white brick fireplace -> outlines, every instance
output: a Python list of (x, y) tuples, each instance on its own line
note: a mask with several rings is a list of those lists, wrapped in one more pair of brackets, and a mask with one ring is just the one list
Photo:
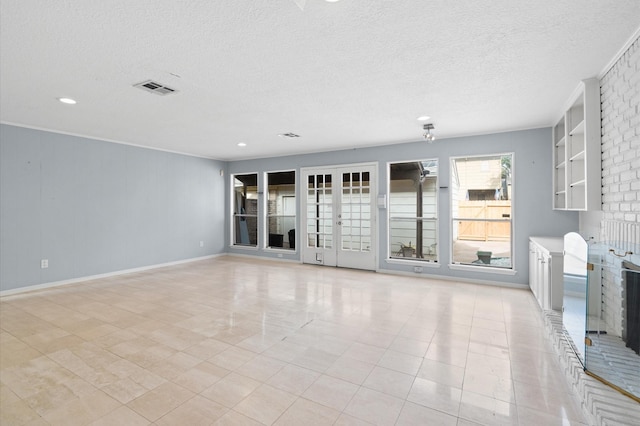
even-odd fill
[[(599, 239), (621, 256), (632, 251), (623, 258), (629, 261), (640, 266), (640, 39), (636, 39), (628, 49), (605, 75), (601, 78), (602, 162), (602, 216)], [(603, 260), (603, 317), (607, 332), (621, 337), (623, 294), (621, 269), (622, 258), (607, 252)]]
[[(598, 326), (612, 336), (622, 337), (624, 325), (622, 263), (623, 259), (640, 266), (640, 31), (636, 31), (634, 39), (600, 77), (601, 101), (602, 187), (602, 211), (580, 212), (580, 233), (592, 243), (596, 241), (601, 254), (602, 319)], [(559, 353), (568, 380), (579, 395), (589, 424), (636, 424), (640, 414), (640, 404), (610, 388), (585, 373), (582, 366), (562, 332), (562, 315), (548, 310), (545, 319), (555, 346)]]
[[(621, 221), (610, 220), (602, 222), (602, 233), (601, 238), (605, 247), (615, 250), (616, 255), (608, 251), (603, 255), (602, 288), (602, 317), (604, 325), (604, 331), (615, 336), (623, 337), (624, 309), (624, 291), (622, 275), (622, 262), (626, 261), (640, 266), (640, 224)], [(624, 254), (630, 252), (634, 254)]]

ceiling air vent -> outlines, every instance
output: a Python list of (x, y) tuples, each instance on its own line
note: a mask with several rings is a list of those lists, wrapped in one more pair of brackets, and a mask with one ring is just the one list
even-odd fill
[(160, 95), (167, 95), (173, 93), (178, 91), (162, 84), (154, 81), (149, 80), (134, 85), (134, 86), (146, 91)]
[(293, 133), (289, 132), (289, 133), (280, 134), (279, 136), (289, 138), (299, 138), (300, 136), (300, 135)]

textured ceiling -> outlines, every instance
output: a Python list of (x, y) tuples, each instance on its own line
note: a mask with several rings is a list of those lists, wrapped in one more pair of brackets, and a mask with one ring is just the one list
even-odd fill
[[(640, 26), (640, 0), (458, 0), (343, 0), (334, 4), (321, 0), (307, 0), (303, 11), (294, 0), (145, 0), (57, 0), (0, 0), (0, 121), (9, 123), (227, 160), (407, 142), (421, 139), (420, 115), (430, 115), (440, 144), (446, 137), (550, 126), (581, 79), (597, 76)], [(131, 87), (150, 78), (180, 91), (163, 97)], [(58, 97), (72, 97), (79, 102), (72, 106), (57, 102)], [(302, 137), (289, 140), (276, 135), (290, 131)]]

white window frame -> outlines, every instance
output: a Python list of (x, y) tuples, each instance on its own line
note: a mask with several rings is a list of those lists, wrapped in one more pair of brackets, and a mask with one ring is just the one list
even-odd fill
[[(441, 263), (440, 254), (440, 240), (439, 225), (440, 219), (438, 213), (440, 202), (439, 192), (440, 170), (440, 159), (436, 157), (432, 158), (409, 160), (389, 161), (386, 166), (387, 176), (387, 196), (386, 200), (387, 218), (387, 249), (386, 262), (390, 264), (397, 264), (421, 266), (436, 267), (440, 267)], [(410, 258), (392, 257), (391, 238), (391, 225), (392, 221), (391, 212), (391, 165), (396, 164), (422, 162), (435, 160), (438, 164), (438, 173), (436, 176), (436, 188), (435, 195), (436, 205), (435, 216), (427, 218), (423, 217), (421, 218), (415, 217), (416, 222), (420, 219), (432, 220), (435, 225), (435, 237), (436, 245), (435, 252), (436, 260), (434, 261), (427, 259)]]
[[(299, 174), (297, 170), (293, 169), (286, 169), (284, 170), (273, 170), (264, 172), (263, 180), (264, 184), (263, 211), (263, 243), (262, 248), (267, 251), (290, 253), (296, 253), (299, 248), (298, 242), (300, 238), (298, 230), (299, 200)], [(286, 248), (270, 247), (269, 244), (269, 218), (271, 217), (268, 210), (269, 192), (269, 174), (276, 173), (290, 173), (294, 172), (294, 185), (295, 207), (295, 213), (293, 217), (294, 221), (295, 239), (295, 249)], [(273, 217), (284, 216), (282, 215), (277, 215)]]
[[(231, 248), (255, 251), (260, 247), (260, 225), (259, 221), (261, 204), (259, 200), (260, 196), (260, 189), (259, 172), (239, 172), (237, 173), (230, 174), (230, 214), (231, 222), (229, 239)], [(235, 220), (236, 216), (235, 209), (235, 182), (236, 176), (251, 175), (256, 174), (256, 184), (258, 200), (257, 205), (258, 210), (255, 215), (240, 215), (246, 217), (256, 217), (256, 236), (257, 238), (256, 245), (243, 245), (235, 243)]]
[[(501, 152), (495, 153), (464, 155), (449, 157), (449, 169), (450, 190), (449, 203), (450, 213), (449, 218), (450, 258), (449, 269), (479, 272), (494, 274), (513, 275), (518, 274), (515, 268), (516, 262), (515, 244), (514, 246), (516, 234), (515, 230), (516, 216), (515, 211), (516, 199), (515, 166), (516, 161), (514, 152)], [(510, 238), (511, 268), (486, 265), (481, 265), (477, 266), (465, 263), (455, 263), (453, 253), (454, 249), (453, 230), (453, 224), (455, 220), (469, 220), (453, 216), (453, 199), (454, 195), (453, 182), (454, 160), (464, 158), (481, 158), (511, 155), (511, 189), (510, 198), (511, 202), (510, 225)]]

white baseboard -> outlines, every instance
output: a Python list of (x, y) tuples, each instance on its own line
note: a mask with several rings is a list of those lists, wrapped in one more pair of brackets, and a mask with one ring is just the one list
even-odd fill
[(187, 263), (214, 258), (226, 255), (225, 253), (218, 254), (170, 262), (159, 264), (150, 265), (142, 267), (116, 271), (107, 273), (81, 277), (71, 279), (34, 285), (8, 290), (0, 291), (0, 297), (3, 297), (56, 287), (98, 279), (106, 278), (121, 275), (144, 271), (182, 264)]
[[(509, 288), (530, 290), (529, 284), (511, 283), (498, 281), (475, 279), (468, 278), (447, 276), (427, 273), (416, 273), (386, 269), (378, 269), (373, 272), (385, 274), (405, 276), (419, 278), (427, 279), (451, 281), (472, 284), (488, 285)], [(301, 260), (295, 259), (278, 258), (257, 256), (251, 254), (231, 253), (227, 252), (226, 256), (259, 260), (290, 263), (304, 264)], [(424, 267), (428, 265), (420, 265)]]
[(377, 269), (376, 272), (385, 274), (406, 276), (410, 277), (428, 279), (436, 280), (453, 281), (462, 283), (486, 285), (501, 287), (529, 290), (529, 286), (526, 284), (502, 282), (500, 281), (484, 280), (467, 278), (424, 273), (414, 273), (410, 272), (385, 269)]
[(262, 256), (258, 256), (249, 254), (245, 254), (228, 252), (223, 254), (230, 257), (249, 258), (255, 260), (260, 260), (280, 262), (291, 263), (302, 264), (302, 261), (297, 259), (282, 258)]
[[(62, 286), (98, 279), (133, 273), (204, 260), (225, 256), (243, 258), (250, 258), (254, 260), (262, 260), (276, 262), (302, 264), (300, 260), (296, 259), (276, 258), (234, 253), (221, 253), (218, 254), (158, 264), (94, 275), (75, 278), (71, 279), (34, 285), (4, 291), (0, 291), (0, 297), (5, 297)], [(415, 273), (385, 269), (376, 269), (375, 272), (393, 275), (397, 275), (427, 279), (451, 281), (474, 284), (478, 284), (521, 289), (530, 289), (527, 284), (508, 283), (497, 281), (483, 280), (422, 273), (419, 274)]]

